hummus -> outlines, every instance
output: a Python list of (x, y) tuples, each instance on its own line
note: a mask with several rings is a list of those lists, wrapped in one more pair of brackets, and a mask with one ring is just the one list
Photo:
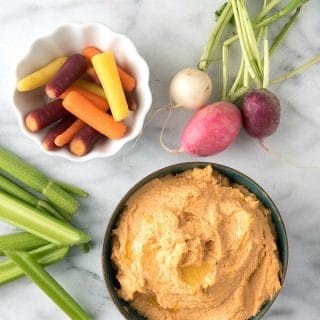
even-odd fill
[(160, 320), (164, 319), (187, 320), (246, 320), (255, 315), (266, 301), (272, 298), (279, 290), (281, 286), (279, 278), (281, 266), (278, 256), (275, 232), (270, 213), (256, 197), (241, 185), (231, 183), (226, 177), (216, 172), (209, 166), (204, 169), (195, 169), (176, 175), (168, 175), (151, 181), (141, 188), (130, 198), (113, 234), (112, 251), (112, 260), (117, 270), (117, 278), (120, 284), (119, 296), (129, 302), (131, 306), (148, 319)]

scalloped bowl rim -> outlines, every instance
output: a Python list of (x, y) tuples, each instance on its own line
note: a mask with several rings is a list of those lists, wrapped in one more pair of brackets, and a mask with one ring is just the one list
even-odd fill
[[(142, 131), (145, 118), (152, 105), (152, 96), (149, 84), (149, 77), (150, 73), (148, 64), (139, 53), (133, 41), (123, 34), (112, 31), (110, 28), (103, 24), (94, 22), (95, 23), (65, 23), (58, 26), (52, 31), (46, 33), (39, 37), (36, 37), (32, 42), (29, 48), (19, 58), (15, 68), (15, 77), (13, 86), (13, 97), (14, 111), (18, 119), (18, 124), (24, 135), (32, 140), (47, 154), (51, 156), (63, 158), (76, 162), (84, 162), (96, 158), (105, 158), (113, 156), (127, 143), (137, 138), (141, 131)], [(39, 138), (36, 133), (29, 132), (24, 125), (24, 114), (19, 108), (16, 100), (19, 93), (16, 88), (16, 84), (19, 76), (18, 73), (19, 68), (31, 58), (33, 53), (36, 49), (40, 41), (44, 41), (54, 37), (60, 30), (65, 28), (86, 30), (88, 28), (93, 28), (102, 29), (105, 33), (126, 43), (126, 45), (131, 47), (130, 56), (133, 56), (136, 64), (139, 64), (139, 70), (145, 74), (145, 81), (140, 83), (141, 88), (145, 101), (143, 110), (141, 107), (141, 114), (135, 120), (135, 125), (134, 134), (127, 135), (116, 142), (118, 142), (108, 153), (104, 152), (98, 152), (93, 148), (87, 155), (80, 157), (75, 156), (69, 151), (64, 148), (64, 149), (56, 151), (49, 151), (44, 149)]]

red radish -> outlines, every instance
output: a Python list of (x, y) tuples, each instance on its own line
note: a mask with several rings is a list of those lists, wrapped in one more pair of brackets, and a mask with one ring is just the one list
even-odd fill
[(226, 149), (237, 137), (242, 123), (241, 114), (238, 108), (232, 103), (224, 101), (220, 101), (209, 105), (198, 110), (188, 122), (183, 131), (181, 138), (181, 150), (193, 156), (207, 156), (214, 155)]
[(87, 66), (87, 61), (85, 57), (79, 54), (75, 54), (70, 56), (47, 85), (46, 86), (46, 92), (49, 97), (54, 99), (58, 97), (71, 86), (73, 82), (77, 80), (86, 72)]
[(280, 114), (281, 110), (280, 103), (278, 99), (274, 94), (269, 91), (265, 89), (254, 89), (245, 94), (242, 101), (241, 109), (243, 120), (244, 127), (247, 133), (251, 136), (258, 139), (262, 139), (273, 134), (278, 127), (280, 120)]

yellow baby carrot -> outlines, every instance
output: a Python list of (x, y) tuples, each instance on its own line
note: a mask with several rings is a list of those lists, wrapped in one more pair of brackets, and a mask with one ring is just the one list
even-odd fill
[(111, 139), (120, 139), (125, 133), (126, 129), (126, 125), (121, 122), (116, 122), (112, 117), (104, 111), (98, 108), (89, 100), (84, 97), (76, 91), (71, 91), (67, 95), (63, 101), (63, 106), (70, 112), (96, 130)]
[(67, 59), (67, 57), (59, 57), (48, 64), (39, 69), (20, 80), (18, 81), (17, 86), (17, 90), (21, 92), (29, 91), (38, 88), (47, 84), (48, 84)]
[(110, 52), (106, 52), (94, 56), (91, 61), (101, 83), (108, 101), (110, 108), (112, 114), (115, 121), (121, 121), (127, 118), (129, 113), (126, 99), (119, 75), (116, 63), (113, 54)]
[(103, 98), (106, 98), (106, 96), (103, 89), (94, 83), (92, 82), (80, 79), (80, 80), (75, 81), (73, 85), (75, 85), (75, 86), (88, 91)]

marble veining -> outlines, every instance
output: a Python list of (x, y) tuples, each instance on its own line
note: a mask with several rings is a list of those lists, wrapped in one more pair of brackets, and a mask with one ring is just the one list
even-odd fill
[[(109, 159), (98, 159), (83, 163), (75, 163), (59, 158), (49, 157), (21, 133), (18, 127), (11, 100), (15, 63), (28, 47), (31, 39), (50, 31), (62, 22), (103, 22), (115, 31), (127, 34), (136, 44), (140, 52), (149, 63), (151, 74), (151, 86), (154, 101), (152, 110), (149, 115), (158, 107), (168, 104), (167, 92), (170, 79), (179, 68), (196, 65), (204, 43), (212, 27), (213, 13), (223, 1), (135, 0), (95, 0), (91, 1), (75, 0), (2, 0), (0, 4), (0, 96), (1, 100), (0, 137), (1, 144), (18, 153), (47, 173), (82, 186), (90, 192), (90, 198), (85, 201), (75, 221), (93, 236), (95, 247), (86, 256), (75, 249), (64, 262), (48, 268), (49, 272), (98, 320), (118, 320), (122, 319), (109, 297), (103, 281), (100, 258), (103, 235), (111, 213), (119, 200), (132, 185), (149, 173), (161, 167), (179, 162), (201, 160), (181, 154), (169, 154), (160, 148), (158, 139), (165, 114), (160, 115), (146, 126), (143, 136), (132, 151), (129, 143), (121, 153)], [(205, 159), (233, 167), (249, 175), (265, 188), (280, 209), (287, 227), (290, 247), (289, 268), (284, 288), (265, 319), (276, 320), (318, 320), (320, 315), (320, 234), (319, 169), (299, 169), (282, 162), (262, 150), (257, 142), (249, 138), (244, 131), (230, 149), (219, 155)], [(275, 151), (300, 164), (320, 167), (320, 84), (319, 80), (320, 68), (320, 64), (304, 73), (271, 88), (282, 100), (282, 116), (279, 130), (265, 142)], [(319, 21), (320, 1), (312, 0), (303, 9), (298, 21), (279, 52), (272, 59), (272, 79), (302, 63), (320, 52)], [(25, 278), (0, 289), (0, 320), (40, 320), (47, 319), (62, 320), (67, 318), (42, 292)], [(177, 147), (182, 126), (189, 114), (177, 109), (173, 114), (165, 135), (166, 143)], [(0, 232), (5, 233), (15, 228), (0, 222)], [(210, 75), (216, 76), (221, 71), (211, 68)], [(220, 79), (215, 84), (218, 89)]]

